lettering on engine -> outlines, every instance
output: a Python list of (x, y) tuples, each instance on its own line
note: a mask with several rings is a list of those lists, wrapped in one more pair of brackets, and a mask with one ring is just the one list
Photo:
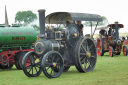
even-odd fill
[[(23, 32), (2, 32), (3, 33), (1, 34), (5, 36), (10, 34), (11, 35), (23, 35)], [(24, 32), (26, 36), (27, 35), (34, 35), (34, 32)]]
[(12, 37), (12, 40), (25, 40), (26, 36), (21, 36), (19, 37)]

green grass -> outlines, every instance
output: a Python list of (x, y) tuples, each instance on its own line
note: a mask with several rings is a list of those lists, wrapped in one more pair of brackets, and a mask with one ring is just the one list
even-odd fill
[(128, 56), (123, 56), (122, 52), (121, 55), (117, 55), (111, 58), (112, 57), (109, 57), (108, 53), (104, 55), (106, 56), (100, 57), (98, 55), (97, 60), (97, 61), (95, 69), (91, 72), (85, 73), (79, 73), (74, 66), (71, 67), (68, 72), (63, 72), (60, 76), (60, 77), (52, 79), (48, 79), (42, 72), (40, 76), (36, 77), (34, 77), (30, 78), (25, 75), (22, 70), (17, 70), (15, 66), (13, 66), (13, 68), (9, 70), (0, 70), (0, 85), (128, 85)]

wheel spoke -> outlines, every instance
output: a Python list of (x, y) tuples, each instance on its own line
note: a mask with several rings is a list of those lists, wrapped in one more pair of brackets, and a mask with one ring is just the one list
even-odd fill
[(88, 44), (86, 39), (85, 48), (86, 46), (86, 51), (88, 51)]
[(88, 50), (89, 52), (90, 50), (91, 49), (93, 45), (92, 44)]
[(56, 64), (56, 66), (60, 66), (62, 64), (60, 62)]
[(47, 63), (49, 62), (45, 63), (45, 66), (48, 67), (52, 65), (52, 63)]
[(45, 70), (47, 71), (50, 67), (50, 66)]
[(91, 56), (89, 57), (94, 58), (96, 57), (91, 55)]
[(27, 61), (26, 61), (26, 63), (32, 63)]
[(40, 65), (36, 65), (36, 67), (40, 68)]
[(28, 69), (33, 66), (30, 65), (25, 68)]
[(87, 63), (88, 63), (90, 67), (92, 67), (90, 62), (89, 62), (87, 58)]
[(37, 65), (40, 65), (40, 62), (36, 62), (38, 63), (35, 63), (35, 67)]
[(81, 61), (86, 57), (82, 56), (80, 57), (80, 61)]
[(86, 50), (83, 45), (84, 44), (81, 45), (84, 51), (86, 52)]
[(80, 55), (87, 55), (84, 53), (80, 53)]
[(84, 57), (81, 62), (82, 64), (85, 59), (85, 57)]
[(55, 55), (53, 57), (53, 54), (51, 54), (52, 58), (52, 63), (54, 61)]
[(50, 75), (52, 75), (52, 70), (53, 72), (52, 68), (51, 71)]
[(33, 74), (33, 66), (32, 68), (32, 76)]
[(60, 61), (60, 58), (57, 58), (56, 63)]
[(32, 68), (31, 67), (28, 73), (30, 73), (30, 72)]
[(81, 46), (80, 51), (84, 52), (83, 48)]
[(36, 72), (37, 72), (36, 66), (35, 68)]
[(92, 65), (90, 64), (89, 65), (92, 69)]

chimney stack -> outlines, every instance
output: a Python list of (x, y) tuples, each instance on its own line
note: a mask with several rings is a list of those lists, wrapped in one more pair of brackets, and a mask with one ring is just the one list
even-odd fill
[(39, 15), (39, 23), (40, 29), (40, 33), (39, 37), (41, 38), (45, 38), (45, 9), (40, 9), (39, 11), (38, 9)]

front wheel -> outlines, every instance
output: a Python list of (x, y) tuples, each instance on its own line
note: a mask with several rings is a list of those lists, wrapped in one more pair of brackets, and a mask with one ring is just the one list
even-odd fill
[(112, 57), (113, 57), (113, 53), (114, 53), (113, 47), (110, 46), (109, 49), (109, 56)]
[(46, 77), (51, 78), (55, 78), (60, 76), (63, 71), (63, 61), (62, 57), (60, 53), (56, 51), (50, 51), (46, 53), (42, 59), (41, 66), (42, 69)]

